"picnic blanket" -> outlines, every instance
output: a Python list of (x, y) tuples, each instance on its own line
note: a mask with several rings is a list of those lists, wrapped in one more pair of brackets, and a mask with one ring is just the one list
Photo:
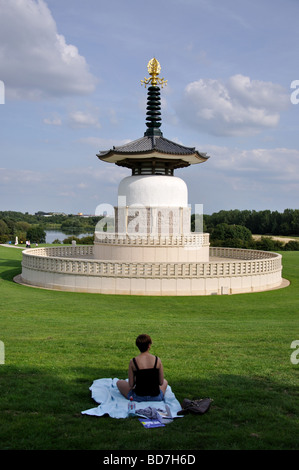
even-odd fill
[[(116, 384), (119, 379), (117, 378), (102, 378), (94, 381), (89, 389), (91, 392), (91, 396), (94, 401), (99, 404), (98, 406), (81, 412), (82, 414), (96, 416), (100, 417), (107, 414), (112, 418), (128, 418), (128, 401), (119, 391)], [(136, 410), (150, 407), (154, 408), (158, 408), (166, 411), (166, 404), (169, 408), (173, 418), (180, 417), (177, 413), (181, 410), (181, 406), (171, 389), (171, 388), (168, 384), (163, 401), (149, 401), (136, 403)]]

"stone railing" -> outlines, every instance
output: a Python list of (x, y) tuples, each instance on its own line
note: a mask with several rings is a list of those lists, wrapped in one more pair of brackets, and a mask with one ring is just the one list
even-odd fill
[(127, 245), (134, 246), (204, 246), (209, 245), (209, 233), (191, 233), (187, 235), (167, 235), (169, 236), (159, 235), (154, 236), (127, 234), (119, 234), (111, 233), (95, 232), (95, 244)]
[(92, 259), (93, 245), (61, 247), (48, 247), (32, 249), (23, 251), (22, 267), (30, 270), (51, 272), (55, 273), (106, 277), (171, 278), (232, 277), (274, 273), (281, 270), (281, 255), (275, 253), (252, 250), (245, 250), (229, 248), (211, 248), (211, 256), (227, 258), (224, 260), (194, 263), (190, 262), (176, 263), (167, 262), (153, 263), (149, 262), (141, 263), (137, 262), (105, 261)]
[(237, 248), (215, 247), (210, 247), (210, 257), (228, 258), (232, 260), (235, 259), (249, 260), (266, 259), (277, 258), (277, 254), (272, 252), (257, 250), (242, 249)]
[(56, 258), (54, 257), (63, 258), (94, 258), (93, 245), (75, 245), (73, 246), (63, 246), (45, 247), (41, 247), (23, 251), (23, 254), (31, 256), (32, 255), (41, 257), (45, 257)]

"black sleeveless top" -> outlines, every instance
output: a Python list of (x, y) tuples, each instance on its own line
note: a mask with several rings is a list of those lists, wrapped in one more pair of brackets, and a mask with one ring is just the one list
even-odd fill
[(137, 395), (142, 396), (151, 396), (155, 397), (155, 396), (159, 395), (160, 391), (159, 384), (159, 369), (156, 368), (158, 357), (156, 356), (154, 367), (150, 369), (139, 369), (135, 358), (132, 359), (136, 368), (134, 372), (135, 378), (135, 386), (134, 391)]

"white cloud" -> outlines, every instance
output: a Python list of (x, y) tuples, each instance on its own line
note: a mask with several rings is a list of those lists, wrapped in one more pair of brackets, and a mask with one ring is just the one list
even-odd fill
[(299, 195), (299, 150), (290, 148), (256, 148), (245, 150), (223, 146), (210, 145), (205, 148), (210, 156), (209, 160), (202, 165), (194, 165), (193, 169), (185, 169), (181, 174), (188, 186), (188, 198), (191, 205), (204, 203), (204, 213), (211, 213), (219, 210), (242, 209), (250, 209), (261, 210), (266, 209), (282, 211), (288, 207), (296, 208)]
[(81, 111), (77, 110), (79, 111), (74, 111), (69, 114), (69, 123), (71, 127), (78, 128), (84, 128), (93, 127), (100, 128), (101, 126), (98, 120), (98, 118), (94, 113)]
[(279, 124), (280, 112), (289, 106), (289, 94), (283, 87), (275, 83), (256, 80), (252, 80), (248, 77), (238, 74), (229, 78), (226, 83), (220, 80), (212, 79), (201, 79), (188, 84), (178, 108), (179, 117), (187, 124), (214, 135), (227, 135), (234, 136), (253, 135), (266, 128), (274, 128)]
[(208, 146), (207, 151), (211, 157), (205, 165), (210, 165), (213, 169), (226, 176), (231, 175), (232, 179), (237, 176), (244, 179), (251, 181), (257, 180), (266, 182), (266, 181), (283, 186), (287, 183), (295, 182), (299, 183), (299, 150), (295, 149), (281, 148), (275, 148), (271, 149), (265, 148), (260, 148), (247, 150), (243, 150), (235, 148), (233, 149), (226, 147)]
[[(128, 170), (117, 166), (113, 164), (109, 163), (102, 163), (98, 161), (97, 167), (86, 167), (82, 168), (80, 167), (72, 169), (65, 170), (65, 173), (70, 180), (77, 180), (79, 177), (81, 185), (84, 177), (87, 185), (91, 183), (91, 181), (105, 185), (108, 183), (114, 184), (118, 184), (123, 177), (128, 176)], [(116, 193), (118, 188), (115, 188)]]
[(59, 210), (72, 211), (71, 206), (78, 207), (83, 203), (88, 205), (91, 212), (95, 210), (98, 204), (105, 202), (112, 204), (116, 201), (118, 183), (124, 177), (129, 175), (126, 169), (117, 167), (112, 164), (99, 164), (91, 167), (59, 168), (54, 168), (46, 170), (28, 170), (20, 168), (16, 169), (12, 169), (0, 168), (0, 200), (2, 203), (2, 210), (6, 210), (5, 201), (9, 201), (9, 207), (16, 207), (12, 210), (28, 211), (28, 203), (32, 212), (39, 210)]
[(62, 125), (62, 121), (60, 117), (54, 117), (52, 118), (44, 118), (43, 121), (45, 124), (50, 125), (58, 126)]
[(76, 46), (67, 43), (63, 35), (58, 34), (56, 24), (44, 0), (0, 0), (0, 49), (1, 79), (5, 84), (7, 97), (13, 99), (24, 99), (35, 100), (50, 96), (57, 96), (73, 94), (84, 94), (92, 92), (95, 87), (96, 80), (89, 71), (84, 57), (80, 55)]
[(124, 145), (130, 142), (130, 139), (118, 140), (112, 139), (108, 139), (96, 137), (90, 137), (82, 138), (78, 139), (78, 142), (89, 145), (102, 150), (107, 150), (112, 149), (114, 145), (115, 147)]
[[(204, 203), (206, 213), (215, 210), (234, 208), (253, 208), (257, 210), (268, 208), (272, 210), (283, 210), (287, 207), (295, 207), (298, 199), (299, 177), (299, 149), (275, 148), (271, 149), (259, 148), (248, 150), (212, 145), (205, 149), (211, 157), (206, 163), (176, 172), (178, 177), (182, 177), (188, 185), (189, 204)], [(75, 167), (54, 167), (47, 170), (33, 170), (20, 168), (10, 169), (0, 168), (0, 200), (3, 205), (2, 210), (6, 210), (5, 201), (16, 210), (26, 211), (30, 207), (30, 211), (45, 210), (62, 210), (68, 212), (76, 211), (80, 204), (90, 208), (83, 211), (93, 212), (99, 203), (113, 204), (117, 202), (117, 188), (121, 179), (129, 175), (129, 170), (112, 164), (98, 161), (95, 165)], [(110, 148), (109, 144), (101, 148)]]
[[(99, 121), (97, 108), (89, 107), (88, 111), (76, 110), (70, 111), (64, 120), (69, 126), (75, 129), (82, 128), (101, 128), (101, 125)], [(56, 126), (60, 126), (63, 122), (61, 117), (57, 114), (53, 112), (52, 116), (43, 119), (44, 124)]]

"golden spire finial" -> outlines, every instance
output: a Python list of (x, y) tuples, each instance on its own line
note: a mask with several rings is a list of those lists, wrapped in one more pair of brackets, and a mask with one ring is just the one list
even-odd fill
[(141, 80), (141, 85), (142, 83), (146, 87), (147, 84), (151, 83), (152, 86), (157, 86), (157, 84), (161, 85), (162, 89), (164, 85), (167, 85), (167, 80), (162, 79), (158, 77), (159, 73), (160, 73), (161, 69), (160, 63), (154, 58), (149, 61), (147, 66), (148, 72), (151, 76), (150, 78), (144, 78), (144, 80)]

